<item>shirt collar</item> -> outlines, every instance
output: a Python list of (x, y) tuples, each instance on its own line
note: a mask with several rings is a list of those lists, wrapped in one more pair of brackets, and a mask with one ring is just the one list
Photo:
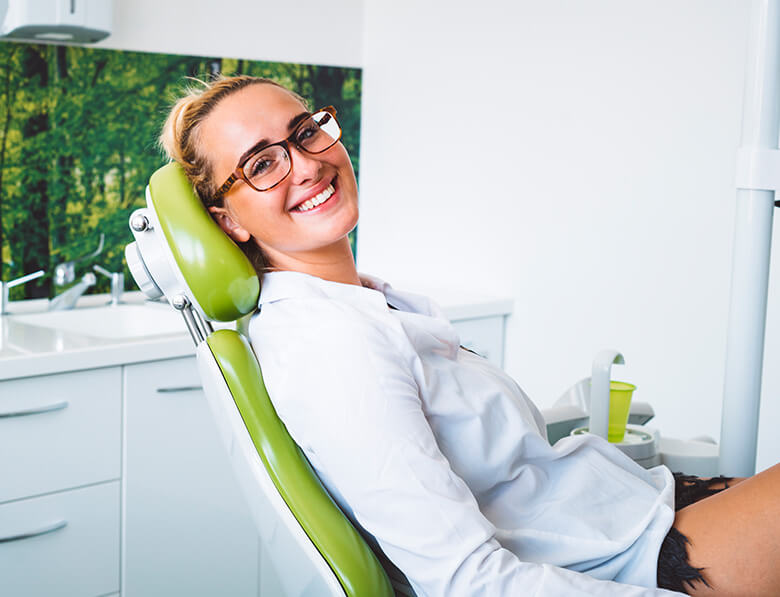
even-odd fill
[(361, 273), (359, 275), (362, 286), (325, 280), (312, 275), (293, 271), (276, 271), (263, 274), (259, 305), (291, 298), (331, 298), (386, 311), (388, 303), (401, 310), (438, 317), (443, 316), (438, 306), (424, 296), (396, 290), (389, 283), (378, 277)]
[(386, 308), (386, 301), (384, 289), (391, 286), (385, 282), (377, 278), (360, 274), (360, 278), (363, 286), (330, 281), (308, 274), (292, 271), (275, 271), (263, 274), (261, 291), (259, 299), (259, 305), (291, 298), (311, 298), (315, 297), (341, 299), (351, 302), (364, 302), (377, 305)]

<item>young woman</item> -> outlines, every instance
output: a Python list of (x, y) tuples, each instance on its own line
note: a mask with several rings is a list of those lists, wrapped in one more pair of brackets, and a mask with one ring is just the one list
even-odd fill
[[(599, 437), (567, 438), (550, 447), (540, 413), (512, 379), (480, 357), (460, 348), (457, 334), (436, 305), (424, 297), (396, 290), (377, 278), (358, 274), (346, 236), (358, 222), (357, 184), (333, 108), (311, 112), (300, 97), (271, 81), (247, 77), (222, 78), (178, 100), (166, 122), (161, 141), (169, 156), (181, 164), (216, 222), (244, 249), (262, 277), (260, 311), (250, 324), (250, 336), (277, 412), (343, 511), (377, 541), (385, 555), (404, 572), (419, 595), (652, 595), (664, 593), (658, 586), (699, 595), (774, 595), (780, 591), (780, 470), (777, 466), (744, 482), (675, 477), (664, 466), (646, 471)], [(402, 178), (389, 182), (405, 193)]]

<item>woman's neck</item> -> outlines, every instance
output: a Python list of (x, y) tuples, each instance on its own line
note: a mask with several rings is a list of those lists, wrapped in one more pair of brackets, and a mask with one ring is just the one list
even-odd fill
[(267, 254), (270, 264), (267, 271), (295, 271), (315, 276), (325, 280), (348, 284), (361, 285), (352, 252), (347, 237), (343, 241), (330, 246), (320, 248), (315, 251), (294, 253), (294, 254), (279, 253), (271, 255)]

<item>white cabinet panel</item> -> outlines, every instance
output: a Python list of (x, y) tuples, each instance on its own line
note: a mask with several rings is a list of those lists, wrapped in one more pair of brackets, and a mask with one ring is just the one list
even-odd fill
[(0, 381), (0, 502), (16, 499), (118, 478), (120, 473), (121, 419), (121, 371), (119, 367)]
[[(117, 591), (119, 587), (119, 482), (115, 481), (49, 495), (12, 502), (0, 506), (0, 589), (0, 594), (10, 596), (39, 597), (94, 597)], [(49, 533), (35, 534), (48, 528), (57, 528)]]
[(503, 367), (505, 316), (491, 316), (479, 318), (451, 321), (460, 336), (461, 345), (484, 357), (499, 367)]
[(244, 501), (201, 389), (194, 357), (126, 366), (124, 379), (126, 440), (123, 476), (124, 488), (124, 506), (123, 597), (147, 597), (181, 595), (189, 597), (222, 595), (255, 597), (258, 593), (258, 542), (256, 530)]

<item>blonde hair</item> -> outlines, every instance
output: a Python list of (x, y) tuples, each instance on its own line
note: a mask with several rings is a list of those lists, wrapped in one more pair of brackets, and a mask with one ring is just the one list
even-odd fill
[[(229, 77), (221, 75), (210, 82), (195, 80), (199, 86), (191, 86), (185, 89), (184, 95), (175, 102), (163, 126), (158, 144), (170, 159), (180, 164), (202, 202), (206, 207), (223, 205), (223, 200), (214, 198), (219, 183), (213, 179), (212, 165), (200, 146), (200, 127), (203, 121), (223, 99), (236, 92), (251, 85), (262, 84), (272, 85), (285, 90), (307, 107), (307, 101), (296, 93), (270, 79), (243, 75)], [(239, 245), (261, 275), (267, 268), (267, 260), (253, 239)]]

